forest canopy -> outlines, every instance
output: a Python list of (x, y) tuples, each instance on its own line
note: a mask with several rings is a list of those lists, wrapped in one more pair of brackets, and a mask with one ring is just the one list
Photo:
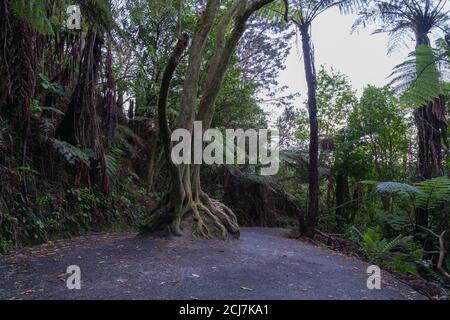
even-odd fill
[[(450, 209), (449, 88), (450, 30), (448, 1), (436, 0), (131, 0), (0, 0), (0, 253), (7, 253), (28, 245), (96, 231), (136, 231), (144, 234), (226, 239), (239, 238), (241, 227), (251, 226), (292, 228), (292, 236), (358, 255), (372, 263), (408, 277), (420, 277), (444, 285), (450, 282)], [(365, 28), (376, 33), (386, 33), (390, 39), (387, 51), (394, 51), (409, 42), (411, 52), (407, 59), (393, 69), (385, 86), (366, 85), (360, 93), (343, 70), (316, 65), (313, 26), (319, 16), (332, 9), (357, 16), (353, 29)], [(217, 129), (215, 143), (227, 145), (220, 150), (246, 150), (223, 164), (175, 163), (172, 156), (175, 146), (172, 134), (181, 128), (193, 139), (197, 122), (201, 136), (209, 129)], [(270, 149), (266, 157), (279, 155), (279, 170), (272, 176), (263, 175), (269, 161), (252, 161), (253, 140), (227, 138), (227, 130), (267, 130), (279, 130), (278, 149)], [(294, 50), (300, 51), (307, 89), (293, 94), (279, 81), (287, 59)], [(189, 141), (182, 156), (196, 157), (194, 140)], [(267, 110), (278, 110), (275, 120)]]

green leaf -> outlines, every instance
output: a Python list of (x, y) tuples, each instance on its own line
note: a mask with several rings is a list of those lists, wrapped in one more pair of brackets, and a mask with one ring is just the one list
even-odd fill
[(11, 8), (18, 17), (27, 22), (38, 32), (44, 35), (50, 36), (54, 34), (50, 21), (47, 16), (47, 12), (45, 7), (45, 3), (41, 0), (15, 0), (10, 2)]
[(376, 189), (378, 193), (396, 194), (405, 195), (415, 195), (413, 194), (420, 195), (424, 193), (421, 190), (416, 187), (404, 183), (392, 182), (383, 182), (377, 184), (377, 188)]
[(427, 210), (434, 209), (446, 203), (450, 203), (450, 179), (446, 176), (436, 178), (432, 179), (416, 184), (417, 188), (422, 192), (416, 196), (417, 205), (422, 208)]

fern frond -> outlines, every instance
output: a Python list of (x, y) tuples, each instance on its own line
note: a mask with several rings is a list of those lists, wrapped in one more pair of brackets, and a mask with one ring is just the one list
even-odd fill
[(75, 165), (77, 161), (81, 162), (89, 166), (90, 164), (90, 160), (92, 155), (92, 151), (88, 149), (87, 150), (83, 150), (67, 142), (63, 141), (54, 138), (50, 138), (49, 141), (52, 147), (70, 164)]
[(450, 203), (450, 179), (446, 176), (436, 178), (427, 180), (416, 185), (419, 190), (421, 190), (421, 194), (416, 196), (417, 205), (422, 208), (427, 210), (431, 210), (436, 208), (446, 203)]
[(377, 184), (376, 191), (379, 193), (384, 193), (393, 195), (394, 194), (406, 196), (417, 195), (422, 195), (423, 193), (419, 188), (404, 183), (392, 182), (383, 182)]
[(445, 44), (439, 41), (439, 49), (433, 49), (428, 46), (419, 46), (415, 51), (410, 54), (408, 59), (403, 63), (395, 67), (391, 76), (391, 80), (390, 84), (398, 93), (402, 94), (402, 100), (407, 105), (411, 105), (415, 107), (419, 107), (433, 100), (441, 95), (445, 94), (443, 83), (449, 76), (448, 59), (450, 52), (450, 48)]
[(105, 156), (106, 170), (110, 180), (114, 182), (115, 183), (117, 183), (118, 179), (118, 175), (119, 169), (120, 168), (119, 163), (115, 157), (111, 155), (107, 154)]
[(114, 138), (113, 144), (117, 146), (127, 152), (132, 156), (133, 158), (137, 151), (136, 144), (140, 148), (144, 148), (145, 144), (142, 138), (138, 135), (130, 128), (124, 125), (118, 125), (116, 134)]
[(37, 31), (42, 34), (49, 36), (54, 34), (50, 20), (48, 19), (46, 10), (44, 4), (43, 0), (15, 0), (10, 2), (11, 7), (14, 13), (21, 19), (27, 22)]

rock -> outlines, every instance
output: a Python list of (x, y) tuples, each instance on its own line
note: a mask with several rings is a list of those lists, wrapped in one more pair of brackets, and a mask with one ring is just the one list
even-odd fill
[[(285, 192), (280, 185), (274, 180), (270, 178), (253, 174), (244, 173), (235, 168), (225, 166), (216, 169), (215, 176), (220, 178), (214, 182), (218, 186), (223, 187), (223, 202), (234, 211), (241, 226), (278, 227), (285, 227), (298, 222), (301, 213), (292, 196)], [(209, 183), (207, 190), (211, 188)]]

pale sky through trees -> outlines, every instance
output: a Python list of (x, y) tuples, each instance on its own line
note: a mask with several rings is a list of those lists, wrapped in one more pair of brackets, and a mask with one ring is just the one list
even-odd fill
[[(353, 23), (356, 19), (357, 15), (341, 15), (337, 8), (324, 13), (314, 21), (312, 31), (312, 38), (315, 49), (316, 69), (323, 63), (328, 68), (332, 67), (348, 76), (353, 86), (360, 94), (365, 86), (370, 85), (382, 86), (389, 83), (388, 77), (395, 66), (403, 62), (413, 47), (413, 42), (408, 43), (409, 48), (402, 46), (389, 55), (387, 50), (388, 34), (379, 34), (373, 35), (370, 29), (360, 29), (352, 34), (351, 30)], [(281, 72), (279, 79), (280, 85), (285, 85), (289, 87), (288, 93), (300, 92), (302, 96), (297, 99), (296, 106), (302, 106), (307, 96), (305, 76), (299, 35), (296, 40), (298, 44), (292, 48), (291, 52), (286, 62), (286, 69)], [(276, 117), (283, 111), (279, 109), (274, 110), (268, 106), (266, 110)]]

